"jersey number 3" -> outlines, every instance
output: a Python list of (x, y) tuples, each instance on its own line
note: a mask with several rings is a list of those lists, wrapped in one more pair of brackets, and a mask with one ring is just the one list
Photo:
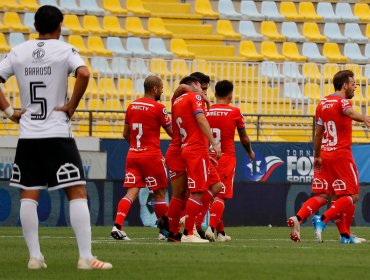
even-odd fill
[(45, 98), (37, 97), (37, 88), (46, 88), (46, 85), (42, 82), (30, 82), (30, 90), (31, 104), (39, 104), (41, 108), (40, 109), (40, 113), (32, 113), (31, 116), (31, 120), (42, 120), (46, 119), (47, 113), (47, 101)]

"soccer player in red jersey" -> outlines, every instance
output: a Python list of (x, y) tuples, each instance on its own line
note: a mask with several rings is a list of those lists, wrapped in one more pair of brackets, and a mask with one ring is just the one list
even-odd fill
[[(206, 116), (214, 136), (217, 142), (221, 147), (222, 155), (216, 168), (222, 182), (223, 186), (220, 192), (217, 196), (212, 204), (210, 212), (210, 222), (205, 234), (208, 239), (214, 241), (227, 241), (232, 239), (224, 233), (224, 229), (222, 216), (224, 211), (224, 200), (233, 198), (233, 181), (235, 173), (236, 162), (234, 142), (235, 130), (237, 129), (241, 143), (252, 161), (256, 157), (251, 146), (250, 140), (246, 132), (243, 118), (240, 109), (229, 105), (232, 100), (233, 88), (233, 83), (227, 80), (217, 82), (215, 89), (216, 103), (207, 111)], [(214, 233), (215, 228), (218, 233), (216, 240)]]
[(336, 219), (336, 223), (341, 236), (341, 243), (358, 243), (362, 240), (350, 235), (350, 226), (352, 222), (359, 191), (359, 182), (357, 168), (352, 156), (351, 148), (352, 142), (352, 120), (360, 122), (364, 122), (367, 127), (370, 127), (370, 118), (357, 112), (352, 108), (352, 104), (349, 100), (353, 98), (356, 87), (353, 71), (347, 70), (343, 70), (335, 74), (333, 82), (335, 93), (324, 97), (319, 103), (316, 109), (316, 130), (314, 140), (314, 177), (312, 183), (312, 190), (313, 196), (305, 202), (296, 215), (288, 219), (288, 226), (292, 228), (290, 235), (291, 239), (296, 242), (300, 242), (300, 223), (313, 214), (318, 211), (320, 207), (327, 204), (327, 200), (330, 194), (333, 194), (332, 205), (321, 217), (317, 215), (313, 217), (313, 222), (315, 230), (315, 236), (318, 241), (322, 243), (322, 231), (326, 228), (326, 223), (332, 219)]
[[(201, 239), (193, 234), (193, 228), (196, 216), (201, 210), (202, 206), (207, 205), (221, 189), (221, 184), (218, 175), (209, 158), (208, 146), (209, 142), (215, 151), (217, 158), (221, 156), (221, 151), (212, 135), (210, 128), (204, 113), (204, 101), (201, 95), (196, 92), (187, 92), (174, 100), (172, 107), (173, 121), (178, 127), (182, 145), (181, 156), (185, 163), (187, 174), (187, 184), (190, 196), (187, 202), (185, 211), (186, 215), (184, 233), (180, 242), (208, 242), (208, 240)], [(191, 77), (186, 77), (181, 82), (192, 86), (196, 90), (201, 92), (200, 82), (195, 78)]]
[(144, 88), (145, 92), (144, 97), (136, 100), (129, 105), (127, 109), (123, 135), (125, 139), (130, 145), (126, 161), (126, 165), (124, 187), (127, 188), (127, 193), (119, 202), (117, 211), (116, 220), (111, 232), (112, 238), (130, 240), (122, 229), (122, 226), (132, 204), (138, 195), (140, 188), (147, 187), (154, 192), (154, 208), (157, 218), (165, 214), (167, 210), (165, 198), (167, 183), (167, 175), (164, 160), (160, 148), (160, 130), (162, 126), (170, 137), (172, 137), (172, 123), (163, 104), (158, 103), (163, 92), (163, 84), (160, 78), (154, 76), (150, 76), (144, 80)]

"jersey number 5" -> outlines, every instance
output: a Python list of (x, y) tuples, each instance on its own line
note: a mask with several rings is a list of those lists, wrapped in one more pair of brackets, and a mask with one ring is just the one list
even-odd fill
[(181, 137), (182, 135), (182, 142), (184, 142), (187, 136), (187, 134), (184, 128), (182, 127), (181, 126), (182, 122), (183, 122), (181, 117), (178, 117), (176, 120), (176, 124), (178, 125), (180, 132)]
[(47, 101), (45, 98), (37, 97), (37, 88), (46, 88), (46, 85), (42, 82), (30, 82), (30, 90), (31, 104), (39, 104), (41, 108), (40, 109), (40, 113), (32, 113), (31, 116), (31, 120), (42, 120), (46, 119), (47, 113)]
[(143, 134), (143, 128), (142, 123), (133, 123), (133, 130), (139, 129), (138, 130), (138, 134), (136, 136), (137, 146), (136, 144), (137, 148), (139, 148), (141, 147), (141, 142), (140, 140)]

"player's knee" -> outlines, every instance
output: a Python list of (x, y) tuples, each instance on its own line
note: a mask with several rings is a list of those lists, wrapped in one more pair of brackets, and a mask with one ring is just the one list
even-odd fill
[(212, 190), (213, 193), (217, 194), (221, 191), (222, 187), (223, 186), (221, 182), (218, 182), (218, 183), (211, 185), (210, 190)]
[(354, 203), (356, 203), (359, 199), (359, 195), (357, 194), (353, 195), (351, 195), (353, 202)]

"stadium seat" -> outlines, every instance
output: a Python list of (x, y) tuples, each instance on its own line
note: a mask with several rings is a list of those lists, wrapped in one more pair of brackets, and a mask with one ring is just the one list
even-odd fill
[[(23, 22), (25, 26), (29, 27), (30, 32), (36, 32), (34, 25), (34, 19), (35, 13), (25, 13), (24, 16)], [(63, 31), (62, 29), (62, 34), (64, 34)], [(0, 26), (0, 30), (1, 32), (1, 28)], [(64, 28), (64, 29), (68, 31), (68, 30)], [(63, 27), (62, 28), (63, 30)]]
[(82, 8), (78, 6), (75, 0), (60, 0), (60, 6), (64, 8), (68, 14), (72, 14), (83, 15), (85, 14), (85, 9)]
[(18, 4), (16, 0), (2, 0), (2, 4), (3, 8), (7, 9), (8, 10), (23, 10), (25, 8), (22, 4)]
[(365, 51), (364, 55), (369, 58), (370, 58), (370, 43), (367, 43), (365, 46)]
[(272, 61), (265, 61), (261, 63), (261, 75), (264, 77), (268, 78), (269, 80), (276, 81), (282, 81), (284, 80), (284, 76), (281, 73), (283, 72), (279, 70), (276, 63)]
[(297, 26), (295, 22), (283, 22), (281, 32), (283, 36), (285, 36), (288, 41), (297, 42), (303, 42), (306, 40), (305, 37), (300, 34), (298, 30)]
[(239, 20), (243, 17), (242, 16), (240, 13), (236, 12), (232, 1), (230, 0), (219, 0), (218, 3), (218, 11), (220, 18), (227, 19), (234, 19)]
[(252, 21), (240, 21), (239, 24), (239, 33), (240, 33), (242, 38), (245, 39), (256, 41), (261, 41), (263, 40), (263, 36), (255, 30), (255, 29), (254, 25)]
[(112, 65), (113, 75), (116, 77), (121, 77), (127, 78), (127, 77), (131, 78), (133, 74), (128, 65), (127, 60), (127, 59), (115, 57), (113, 57), (112, 61)]
[(104, 15), (105, 13), (104, 9), (100, 8), (97, 4), (96, 0), (80, 0), (80, 7), (86, 10), (86, 14), (93, 15)]
[(307, 57), (303, 56), (299, 53), (297, 45), (293, 42), (284, 42), (282, 48), (282, 53), (287, 59), (288, 60), (299, 62), (305, 62), (307, 61)]
[(107, 37), (107, 49), (111, 51), (112, 51), (114, 56), (127, 57), (131, 57), (133, 56), (133, 52), (125, 49), (122, 44), (122, 39), (118, 37)]
[(332, 4), (327, 2), (319, 2), (317, 5), (317, 14), (320, 16), (322, 16), (325, 22), (341, 22), (342, 20), (342, 18), (334, 13), (334, 11), (332, 7)]
[(298, 83), (296, 82), (287, 82), (287, 80), (284, 84), (284, 97), (289, 98), (295, 101), (295, 100), (302, 101), (308, 100), (308, 98), (303, 95), (300, 87)]
[(114, 79), (112, 78), (106, 77), (108, 78), (100, 78), (98, 81), (98, 90), (99, 96), (97, 97), (103, 99), (114, 98), (118, 98), (118, 92), (116, 87), (114, 83)]
[(181, 78), (186, 76), (190, 74), (190, 71), (187, 62), (183, 59), (173, 59), (171, 62), (171, 70), (173, 74), (174, 74), (176, 78)]
[(3, 32), (9, 32), (9, 27), (5, 25), (1, 20), (0, 23), (0, 33)]
[[(133, 88), (132, 79), (122, 78), (118, 80), (118, 86), (117, 88), (121, 97), (122, 95), (124, 100), (130, 99), (132, 98)], [(135, 95), (134, 98), (136, 97)]]
[(97, 98), (90, 98), (88, 101), (86, 107), (90, 110), (95, 111), (97, 111), (93, 113), (93, 118), (104, 119), (104, 113), (100, 111), (104, 111), (104, 105), (101, 99)]
[(174, 55), (166, 49), (163, 39), (159, 38), (150, 38), (148, 44), (148, 49), (152, 56), (152, 57), (156, 57), (156, 56), (165, 58), (170, 59), (174, 57)]
[(351, 42), (360, 43), (368, 43), (369, 39), (365, 36), (362, 33), (358, 24), (356, 23), (346, 23), (345, 26), (344, 30), (344, 34)]
[(148, 69), (147, 63), (142, 59), (140, 58), (136, 58), (131, 61), (131, 63), (130, 68), (132, 72), (133, 73), (137, 76), (141, 78), (144, 78), (152, 74)]
[(10, 30), (17, 32), (29, 32), (29, 28), (21, 23), (18, 13), (14, 12), (4, 12), (3, 17), (4, 24), (10, 28)]
[(104, 0), (103, 3), (103, 8), (110, 13), (114, 15), (125, 15), (127, 14), (127, 10), (123, 8), (122, 7), (119, 0)]
[(248, 61), (262, 61), (264, 58), (264, 56), (258, 53), (254, 44), (253, 41), (242, 41), (240, 42), (239, 51), (240, 55), (247, 58)]
[(354, 15), (360, 18), (360, 22), (370, 22), (370, 9), (368, 4), (364, 3), (356, 3), (354, 7)]
[(341, 17), (342, 21), (347, 22), (351, 22), (358, 23), (359, 21), (359, 17), (353, 15), (351, 7), (349, 3), (337, 3), (336, 6), (335, 13), (336, 15)]
[(127, 30), (123, 29), (120, 24), (117, 17), (115, 16), (104, 16), (103, 22), (103, 26), (104, 30), (108, 31), (110, 36), (127, 36), (128, 33)]
[[(101, 138), (113, 138), (113, 130), (111, 122), (106, 120), (97, 120), (96, 124), (93, 127), (93, 136)], [(110, 116), (112, 115), (107, 113), (106, 113), (106, 118), (108, 114)]]
[(369, 58), (363, 55), (362, 54), (359, 47), (357, 43), (346, 43), (344, 46), (344, 55), (348, 57), (350, 62), (355, 63), (367, 63), (369, 62)]
[(105, 109), (108, 110), (116, 111), (117, 112), (107, 113), (108, 117), (108, 119), (123, 119), (124, 115), (123, 113), (124, 109), (123, 108), (123, 104), (120, 100), (114, 99), (108, 99), (106, 103)]
[(306, 83), (304, 87), (304, 94), (307, 98), (308, 97), (313, 100), (317, 100), (315, 101), (317, 102), (322, 98), (321, 93), (320, 85), (315, 83)]
[(126, 43), (127, 50), (133, 53), (134, 57), (138, 57), (145, 58), (151, 57), (151, 53), (144, 49), (143, 43), (140, 37), (128, 37)]
[(265, 20), (265, 16), (258, 12), (255, 1), (241, 1), (241, 13), (242, 15), (247, 17), (248, 20), (255, 21), (261, 21)]
[[(18, 83), (14, 75), (10, 77), (9, 77), (5, 84), (4, 83), (3, 91), (6, 96), (9, 97), (19, 97), (19, 89)], [(19, 104), (14, 104), (14, 107), (17, 108), (21, 108), (20, 103)], [(18, 101), (20, 102), (19, 98), (18, 98), (17, 103)]]
[(105, 56), (112, 56), (112, 51), (106, 49), (103, 42), (102, 38), (98, 36), (89, 36), (87, 40), (87, 47), (95, 53), (95, 54)]
[(135, 15), (150, 16), (151, 14), (151, 12), (149, 10), (145, 9), (141, 1), (142, 0), (127, 0), (126, 3), (126, 7), (128, 11), (134, 13)]
[[(94, 78), (90, 78), (89, 81), (86, 91), (85, 96), (85, 98), (92, 98), (92, 96), (97, 96), (98, 93), (98, 89), (96, 81)], [(90, 110), (92, 108), (88, 107), (86, 107)]]
[(284, 17), (285, 15), (285, 19), (289, 21), (302, 21), (304, 20), (304, 16), (298, 13), (296, 9), (295, 4), (294, 2), (281, 2), (280, 5), (280, 12)]
[(149, 31), (144, 29), (142, 24), (140, 18), (136, 17), (127, 17), (126, 20), (126, 28), (128, 32), (136, 36), (147, 37), (151, 34), (150, 33)]
[(192, 7), (190, 3), (178, 3), (178, 1), (174, 1), (170, 0), (170, 1), (163, 2), (143, 1), (144, 7), (146, 9), (150, 11), (152, 15), (152, 16), (164, 18), (169, 18), (182, 19), (180, 18), (189, 19), (199, 19), (202, 17), (201, 15), (192, 13), (191, 9)]
[(360, 65), (356, 64), (346, 64), (344, 67), (344, 69), (353, 71), (355, 80), (359, 87), (362, 85), (365, 85), (367, 80), (365, 76), (362, 75), (362, 68)]
[(172, 72), (168, 70), (167, 65), (167, 61), (166, 61), (163, 59), (155, 58), (150, 60), (150, 71), (161, 77), (166, 79), (172, 76)]
[(241, 37), (241, 35), (239, 33), (235, 32), (230, 21), (228, 20), (218, 20), (217, 23), (217, 34), (224, 36), (224, 39), (240, 39)]
[(194, 58), (195, 56), (195, 54), (194, 53), (189, 51), (185, 42), (183, 39), (172, 39), (170, 45), (170, 51), (174, 54), (180, 57), (185, 58)]
[(92, 58), (91, 59), (91, 70), (96, 71), (98, 72), (100, 77), (102, 76), (105, 77), (111, 77), (112, 75), (112, 70), (106, 58), (102, 57), (94, 57)]
[[(332, 80), (334, 75), (339, 71), (340, 71), (338, 64), (332, 63), (328, 63), (324, 64), (324, 70), (323, 68), (324, 74), (324, 80), (330, 82), (330, 84)], [(324, 95), (327, 94), (325, 90), (324, 92)]]
[(171, 37), (173, 33), (171, 31), (167, 30), (162, 19), (163, 18), (158, 18), (151, 17), (148, 21), (148, 28), (149, 32), (157, 36), (162, 37)]
[(278, 32), (276, 24), (272, 21), (263, 21), (261, 24), (261, 34), (267, 38), (273, 41), (285, 41), (285, 36), (282, 35)]
[(94, 52), (86, 47), (84, 42), (81, 36), (79, 35), (72, 35), (68, 36), (68, 43), (76, 47), (81, 54), (84, 55), (93, 55)]
[(192, 72), (200, 72), (207, 73), (208, 77), (209, 75), (212, 80), (216, 79), (215, 78), (215, 74), (212, 70), (209, 64), (206, 60), (200, 59), (194, 59), (192, 65)]
[(275, 43), (270, 41), (263, 41), (261, 44), (261, 53), (266, 59), (274, 61), (284, 61), (286, 57), (278, 53)]
[(22, 5), (23, 6), (25, 10), (33, 12), (37, 11), (37, 10), (40, 6), (37, 2), (36, 0), (19, 0), (20, 5)]
[(210, 0), (195, 0), (195, 4), (194, 9), (195, 9), (195, 13), (201, 15), (203, 19), (204, 18), (217, 18), (219, 17), (219, 13), (215, 12), (212, 7), (209, 1)]
[(299, 14), (303, 16), (305, 20), (306, 21), (310, 21), (319, 22), (323, 20), (323, 18), (317, 14), (314, 6), (313, 3), (306, 1), (299, 3), (299, 9), (298, 7)]
[(25, 37), (24, 37), (23, 33), (15, 32), (9, 34), (9, 44), (12, 48), (24, 42), (25, 41)]
[(283, 65), (283, 74), (285, 78), (286, 81), (291, 81), (289, 82), (295, 81), (302, 82), (304, 81), (304, 77), (302, 75), (299, 70), (298, 65), (296, 62), (284, 62)]
[(275, 21), (285, 21), (285, 17), (279, 13), (275, 2), (273, 1), (262, 1), (261, 6), (261, 12), (266, 18), (266, 20)]
[(28, 40), (33, 40), (38, 38), (39, 36), (39, 34), (37, 33), (30, 33), (28, 37)]
[(316, 43), (306, 42), (304, 42), (302, 48), (302, 54), (307, 57), (308, 60), (310, 61), (322, 63), (328, 62), (328, 59), (320, 54), (318, 47)]
[(320, 83), (320, 82), (322, 78), (321, 73), (317, 64), (315, 63), (304, 63), (303, 66), (303, 76), (310, 81), (314, 83)]
[(70, 30), (72, 34), (76, 34), (87, 35), (89, 31), (83, 28), (82, 27), (77, 16), (75, 15), (65, 15), (64, 18), (63, 23), (66, 28)]
[(139, 79), (134, 80), (133, 88), (135, 92), (136, 96), (141, 96), (139, 97), (143, 96), (144, 92), (144, 79), (139, 78)]
[(105, 29), (101, 28), (101, 27), (98, 20), (96, 16), (92, 15), (85, 15), (83, 18), (83, 28), (87, 30), (88, 30), (89, 34), (98, 35), (104, 35), (104, 36), (108, 35), (109, 31)]
[(323, 50), (323, 55), (328, 58), (329, 61), (331, 62), (340, 63), (344, 63), (348, 62), (348, 61), (347, 57), (343, 56), (340, 51), (338, 45), (335, 43), (324, 43)]
[(326, 37), (321, 34), (317, 25), (315, 22), (305, 22), (303, 25), (303, 34), (309, 41), (318, 42), (326, 42)]
[(61, 10), (63, 14), (64, 13), (67, 13), (66, 9), (58, 5), (56, 0), (38, 0), (41, 7), (42, 6), (47, 5), (54, 6)]
[(337, 23), (325, 23), (324, 30), (324, 34), (330, 42), (343, 43), (347, 42), (348, 38), (342, 35), (342, 34)]

